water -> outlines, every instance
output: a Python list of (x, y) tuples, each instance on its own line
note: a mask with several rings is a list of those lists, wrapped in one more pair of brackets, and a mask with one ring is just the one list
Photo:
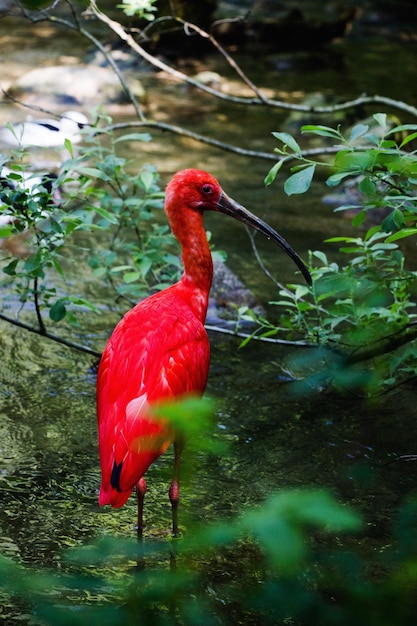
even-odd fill
[[(412, 395), (403, 389), (386, 398), (366, 401), (351, 394), (293, 395), (291, 386), (282, 381), (279, 365), (288, 363), (288, 350), (254, 342), (238, 350), (239, 340), (211, 333), (212, 361), (207, 394), (216, 399), (215, 437), (228, 443), (227, 455), (198, 455), (195, 466), (190, 452), (185, 451), (185, 472), (180, 524), (185, 533), (192, 533), (195, 522), (206, 524), (235, 514), (262, 501), (270, 492), (290, 486), (325, 485), (366, 517), (370, 550), (374, 542), (383, 547), (393, 511), (416, 484), (409, 464), (398, 457), (415, 453), (415, 414)], [(98, 508), (97, 500), (99, 477), (95, 413), (95, 380), (92, 358), (10, 326), (1, 321), (0, 468), (0, 551), (36, 568), (61, 569), (64, 550), (107, 534), (129, 537), (134, 535), (135, 498), (119, 511)], [(126, 147), (126, 155), (136, 160), (138, 168), (143, 160), (157, 165), (165, 183), (174, 170), (198, 164), (219, 177), (227, 193), (275, 225), (303, 257), (310, 248), (323, 248), (322, 241), (330, 233), (339, 235), (340, 219), (319, 201), (324, 189), (317, 183), (309, 197), (288, 199), (282, 192), (282, 181), (264, 191), (263, 179), (271, 164), (217, 151), (174, 136), (169, 139), (155, 132), (155, 141), (144, 147), (144, 154), (137, 154), (137, 146)], [(365, 90), (413, 102), (415, 85), (406, 70), (414, 67), (415, 49), (389, 41), (374, 43), (353, 40), (328, 50), (319, 69), (277, 74), (272, 60), (259, 62), (243, 56), (239, 60), (253, 79), (262, 74), (266, 87), (279, 83), (280, 90), (289, 94), (320, 90), (337, 92), (342, 97), (351, 97)], [(283, 112), (259, 109), (245, 110), (218, 104), (203, 96), (198, 114), (190, 115), (195, 109), (195, 95), (180, 87), (170, 94), (162, 86), (158, 107), (172, 107), (172, 123), (186, 123), (191, 130), (212, 133), (222, 139), (265, 151), (274, 147), (271, 131), (279, 129), (287, 117)], [(229, 265), (264, 303), (275, 297), (275, 289), (257, 267), (243, 226), (213, 214), (206, 219), (217, 248), (227, 250)], [(165, 539), (169, 534), (170, 514), (167, 495), (173, 458), (171, 450), (150, 468), (145, 513), (146, 539)], [(62, 56), (85, 52), (78, 40), (48, 37), (48, 48), (43, 47), (48, 27), (36, 26), (36, 39), (31, 42), (31, 60), (50, 53), (57, 45)], [(268, 242), (257, 241), (270, 270), (285, 282), (293, 277), (292, 263)], [(114, 316), (82, 320), (89, 343), (100, 351), (115, 322)], [(7, 52), (9, 75), (28, 69), (28, 53), (17, 46), (22, 40), (22, 32), (14, 29)], [(0, 109), (2, 122), (19, 114), (9, 103)], [(401, 54), (401, 72), (392, 70), (387, 82), (387, 67), (397, 62)], [(208, 66), (222, 71), (225, 65), (209, 58)], [(326, 62), (335, 58), (342, 63), (343, 70)], [(211, 576), (221, 576), (223, 566), (218, 564)], [(121, 564), (115, 575), (121, 575), (126, 567)], [(232, 560), (223, 569), (233, 568)]]

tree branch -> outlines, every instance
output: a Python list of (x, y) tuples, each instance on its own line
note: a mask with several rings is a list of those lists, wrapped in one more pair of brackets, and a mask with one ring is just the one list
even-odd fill
[(277, 156), (273, 153), (258, 151), (244, 148), (223, 142), (219, 140), (200, 134), (177, 125), (151, 120), (133, 121), (116, 123), (100, 129), (100, 132), (110, 131), (131, 128), (152, 128), (170, 132), (181, 136), (189, 138), (201, 143), (218, 148), (222, 150), (245, 156), (275, 161), (277, 160)]
[(59, 343), (66, 346), (88, 354), (97, 358), (101, 358), (101, 353), (86, 346), (80, 345), (63, 338), (50, 333), (45, 330), (43, 331), (42, 329), (33, 327), (18, 320), (9, 317), (1, 313), (0, 314), (0, 319), (17, 327), (41, 336)]
[[(126, 42), (130, 48), (155, 67), (168, 73), (172, 76), (220, 99), (238, 104), (251, 105), (265, 105), (282, 109), (310, 113), (321, 113), (325, 114), (357, 107), (367, 104), (376, 103), (382, 103), (388, 106), (400, 109), (417, 118), (417, 108), (400, 101), (385, 97), (363, 95), (353, 100), (336, 105), (315, 107), (307, 105), (288, 103), (283, 101), (267, 98), (245, 77), (245, 82), (255, 89), (257, 96), (252, 98), (228, 95), (201, 82), (175, 69), (149, 53), (135, 41), (133, 37), (125, 31), (122, 25), (101, 12), (95, 1), (90, 0), (90, 8), (96, 17), (110, 28), (121, 40)], [(188, 27), (199, 32), (205, 32), (194, 25), (187, 23)], [(239, 76), (244, 76), (242, 71), (239, 67)], [(212, 37), (206, 33), (205, 35), (212, 41)], [(238, 65), (234, 63), (234, 69)]]

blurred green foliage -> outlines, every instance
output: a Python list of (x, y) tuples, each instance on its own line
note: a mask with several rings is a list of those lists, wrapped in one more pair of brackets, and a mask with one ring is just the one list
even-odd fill
[(158, 11), (154, 4), (155, 0), (122, 0), (122, 4), (116, 5), (117, 7), (122, 9), (126, 15), (130, 17), (135, 16), (142, 18), (149, 21), (153, 21), (155, 18), (154, 12)]
[(36, 624), (79, 626), (89, 623), (119, 625), (236, 625), (296, 624), (310, 626), (345, 626), (353, 624), (371, 626), (410, 626), (417, 613), (417, 554), (415, 544), (417, 500), (412, 498), (401, 508), (394, 526), (391, 541), (384, 551), (376, 551), (371, 561), (363, 559), (359, 541), (363, 523), (356, 514), (324, 490), (284, 490), (274, 494), (258, 507), (243, 511), (239, 517), (202, 528), (193, 528), (187, 537), (169, 542), (142, 543), (124, 538), (103, 537), (90, 544), (69, 550), (62, 561), (61, 572), (38, 572), (4, 557), (0, 559), (0, 591), (4, 618), (16, 616), (16, 622)]

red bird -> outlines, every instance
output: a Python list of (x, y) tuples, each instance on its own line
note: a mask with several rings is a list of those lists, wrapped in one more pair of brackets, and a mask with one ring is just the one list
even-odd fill
[(179, 461), (184, 443), (183, 435), (177, 432), (164, 420), (156, 419), (149, 415), (149, 407), (162, 399), (181, 398), (188, 394), (203, 395), (208, 375), (210, 345), (204, 326), (213, 274), (212, 259), (203, 223), (203, 213), (207, 210), (222, 212), (235, 218), (259, 231), (282, 247), (296, 263), (307, 281), (311, 284), (311, 276), (301, 260), (285, 240), (268, 225), (226, 195), (215, 178), (206, 172), (194, 168), (177, 172), (166, 188), (165, 209), (173, 233), (181, 245), (184, 273), (177, 283), (162, 291), (150, 296), (130, 310), (117, 325), (106, 346), (100, 362), (97, 383), (97, 404), (100, 458), (102, 477), (99, 499), (99, 505), (111, 504), (115, 508), (122, 507), (135, 487), (138, 500), (138, 536), (142, 535), (143, 522), (142, 517), (146, 483), (143, 477), (150, 465), (173, 443), (175, 452), (174, 476), (169, 492), (172, 508), (173, 536), (178, 534), (177, 510), (179, 499)]

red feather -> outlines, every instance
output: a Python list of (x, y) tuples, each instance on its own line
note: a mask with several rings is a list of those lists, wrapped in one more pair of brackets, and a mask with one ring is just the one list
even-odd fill
[[(148, 406), (165, 398), (180, 397), (190, 393), (202, 394), (207, 382), (210, 346), (203, 324), (195, 315), (189, 304), (177, 295), (180, 290), (176, 285), (163, 292), (155, 294), (129, 311), (116, 327), (104, 351), (99, 368), (97, 386), (97, 399), (102, 480), (99, 503), (120, 507), (125, 503), (136, 484), (154, 460), (160, 456), (175, 439), (175, 434), (167, 422), (148, 416)], [(119, 474), (113, 470), (121, 465)]]

